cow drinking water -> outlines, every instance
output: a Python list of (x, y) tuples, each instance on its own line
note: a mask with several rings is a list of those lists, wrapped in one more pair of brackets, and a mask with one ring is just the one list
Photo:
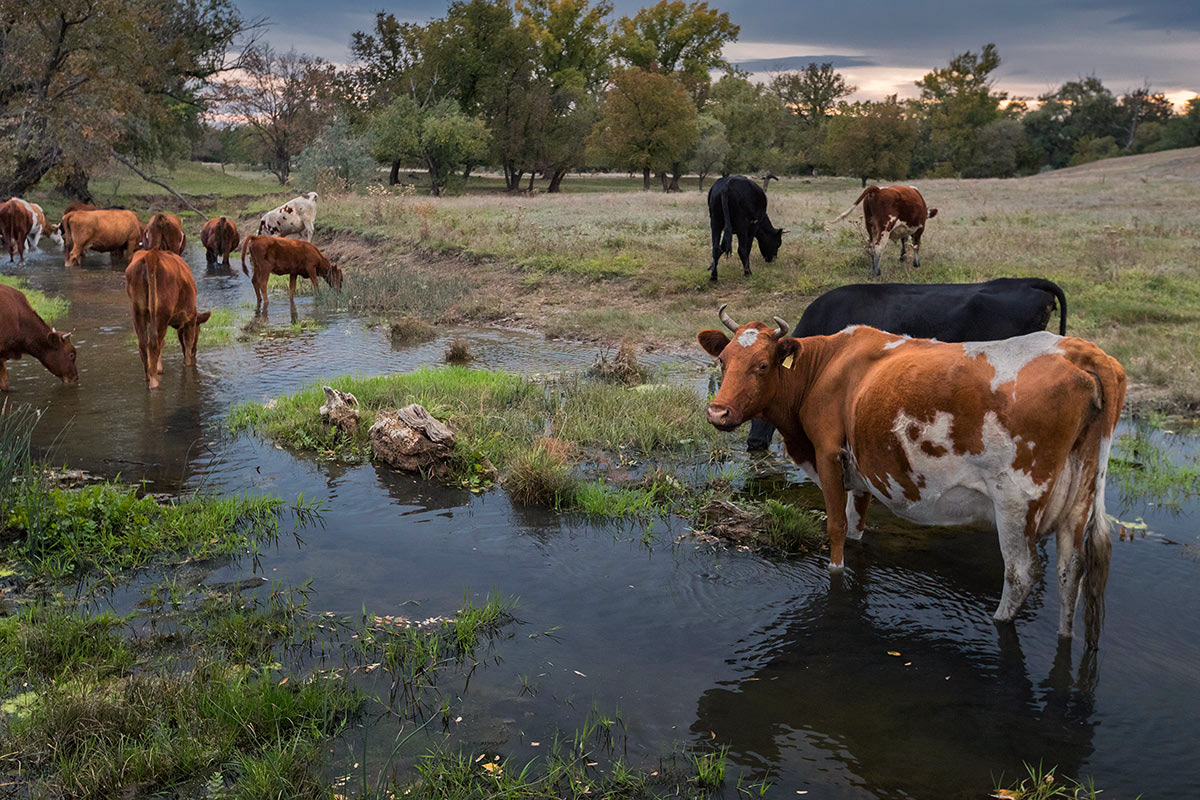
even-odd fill
[(323, 278), (333, 289), (341, 290), (343, 272), (325, 257), (316, 246), (309, 242), (269, 236), (251, 235), (244, 239), (241, 256), (243, 273), (250, 276), (245, 263), (248, 256), (254, 271), (251, 280), (259, 307), (265, 312), (269, 303), (267, 288), (270, 274), (289, 276), (289, 302), (294, 302), (297, 279), (303, 277), (311, 280), (315, 295), (318, 289), (318, 277)]
[(64, 383), (71, 384), (78, 382), (75, 346), (70, 342), (71, 333), (58, 331), (46, 324), (30, 305), (25, 295), (15, 288), (0, 283), (0, 391), (5, 392), (9, 390), (8, 373), (5, 361), (19, 359), (25, 354), (31, 355)]
[(1071, 637), (1077, 601), (1083, 595), (1088, 646), (1097, 643), (1112, 547), (1103, 500), (1109, 453), (1125, 394), (1125, 372), (1119, 363), (1088, 341), (1041, 332), (996, 342), (947, 343), (909, 338), (858, 325), (831, 336), (789, 338), (786, 323), (737, 325), (720, 307), (719, 316), (734, 338), (714, 329), (698, 333), (699, 344), (721, 362), (723, 381), (707, 412), (710, 424), (727, 431), (760, 416), (779, 428), (790, 456), (819, 484), (825, 501), (831, 570), (844, 567), (844, 539), (862, 536), (867, 507), (873, 497), (903, 519), (930, 526), (985, 524), (996, 526), (1004, 563), (1004, 588), (994, 619), (1011, 622), (1035, 581), (1037, 541), (1053, 533), (1057, 541), (1057, 579), (1060, 595), (1059, 636)]
[(201, 242), (205, 249), (207, 266), (212, 269), (219, 259), (223, 267), (230, 268), (229, 254), (238, 248), (240, 236), (236, 226), (225, 217), (209, 219), (202, 229), (200, 234)]
[(715, 181), (710, 188), (707, 199), (712, 237), (711, 281), (717, 281), (717, 266), (721, 254), (732, 254), (732, 238), (735, 233), (738, 238), (738, 254), (745, 276), (751, 275), (749, 257), (753, 242), (757, 241), (765, 261), (769, 263), (775, 259), (786, 231), (773, 226), (767, 214), (767, 197), (762, 187), (744, 176), (728, 176)]

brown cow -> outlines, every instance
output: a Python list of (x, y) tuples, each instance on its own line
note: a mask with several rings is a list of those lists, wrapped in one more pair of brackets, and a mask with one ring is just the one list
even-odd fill
[(1125, 394), (1125, 374), (1120, 364), (1090, 342), (1042, 331), (995, 342), (949, 343), (905, 337), (857, 325), (831, 336), (788, 338), (786, 323), (776, 318), (778, 329), (757, 323), (739, 326), (720, 307), (719, 316), (734, 335), (732, 342), (721, 330), (703, 330), (697, 336), (703, 348), (721, 361), (723, 381), (707, 412), (710, 424), (729, 431), (751, 418), (763, 418), (781, 431), (789, 454), (820, 485), (826, 504), (831, 569), (841, 570), (848, 526), (851, 538), (861, 538), (867, 506), (873, 496), (899, 516), (924, 525), (994, 524), (1005, 564), (1003, 593), (994, 619), (1011, 621), (1034, 583), (1038, 540), (1055, 533), (1061, 608), (1058, 635), (1070, 638), (1078, 596), (1084, 595), (1088, 645), (1096, 644), (1112, 547), (1103, 499), (1109, 453)]
[(178, 255), (159, 249), (137, 251), (125, 272), (126, 290), (129, 298), (131, 315), (139, 344), (139, 350), (150, 389), (158, 388), (158, 375), (162, 372), (161, 355), (168, 326), (176, 328), (186, 365), (195, 364), (199, 326), (210, 319), (211, 311), (197, 313), (196, 300), (197, 290), (190, 268)]
[(159, 249), (182, 255), (186, 244), (186, 237), (180, 218), (172, 213), (160, 212), (153, 215), (148, 222), (143, 231), (139, 244), (139, 249)]
[(238, 248), (240, 236), (236, 226), (224, 217), (210, 219), (203, 227), (200, 234), (201, 242), (205, 249), (206, 263), (211, 269), (219, 258), (224, 268), (230, 268), (229, 254)]
[(127, 258), (137, 250), (142, 233), (142, 227), (136, 214), (132, 211), (116, 209), (79, 209), (67, 212), (62, 219), (61, 228), (64, 238), (65, 266), (80, 266), (84, 256), (88, 250), (113, 253), (115, 258), (120, 257)]
[(862, 202), (874, 272), (877, 276), (881, 274), (880, 263), (885, 233), (892, 240), (901, 240), (900, 260), (903, 261), (909, 237), (912, 237), (913, 267), (920, 267), (919, 248), (926, 220), (936, 216), (937, 208), (927, 209), (922, 194), (913, 186), (892, 186), (888, 187), (868, 186), (860, 195), (853, 205), (833, 221), (840, 221), (849, 215), (858, 204)]
[(255, 273), (251, 278), (259, 304), (264, 312), (268, 305), (267, 284), (271, 274), (289, 276), (289, 301), (293, 303), (297, 278), (304, 277), (311, 280), (315, 294), (318, 288), (317, 277), (322, 277), (332, 287), (340, 290), (344, 273), (336, 266), (332, 265), (317, 247), (306, 241), (259, 235), (246, 236), (242, 246), (242, 268), (245, 275), (250, 275), (245, 265), (248, 254)]
[(10, 264), (14, 259), (18, 253), (23, 264), (27, 241), (35, 221), (33, 213), (25, 202), (14, 198), (0, 205), (0, 236), (3, 240), (10, 255)]
[(19, 360), (23, 354), (31, 355), (41, 362), (51, 373), (66, 383), (78, 383), (75, 348), (70, 341), (71, 332), (60, 332), (47, 325), (32, 308), (23, 293), (9, 286), (0, 284), (0, 391), (7, 392), (9, 388), (6, 360)]

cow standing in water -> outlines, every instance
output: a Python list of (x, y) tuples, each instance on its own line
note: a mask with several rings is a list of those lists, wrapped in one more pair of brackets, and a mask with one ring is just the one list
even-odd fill
[(715, 181), (710, 188), (707, 199), (712, 237), (712, 257), (710, 281), (716, 281), (718, 262), (721, 254), (732, 254), (732, 238), (735, 233), (738, 238), (738, 254), (745, 276), (751, 276), (749, 258), (753, 242), (757, 240), (761, 253), (768, 264), (774, 260), (781, 245), (784, 230), (773, 226), (767, 214), (767, 197), (762, 187), (744, 176), (728, 176)]
[(316, 246), (306, 241), (259, 235), (246, 236), (243, 243), (241, 259), (243, 273), (250, 276), (245, 263), (248, 256), (254, 271), (251, 280), (259, 306), (265, 314), (269, 303), (267, 285), (271, 274), (289, 276), (289, 302), (293, 304), (297, 280), (302, 277), (310, 280), (315, 294), (318, 290), (318, 277), (323, 278), (333, 289), (341, 290), (343, 272), (325, 257)]
[(176, 215), (164, 212), (153, 214), (146, 226), (138, 246), (142, 249), (159, 249), (182, 255), (186, 246), (186, 235), (183, 228), (181, 219)]
[(43, 321), (41, 317), (33, 310), (24, 294), (15, 288), (0, 283), (0, 391), (5, 392), (9, 390), (8, 373), (5, 361), (19, 359), (25, 354), (33, 356), (54, 375), (67, 384), (77, 383), (76, 349), (70, 341), (71, 333), (57, 331)]
[(138, 249), (143, 231), (140, 221), (134, 212), (122, 209), (97, 209), (90, 205), (79, 204), (68, 207), (59, 225), (63, 235), (65, 266), (80, 266), (88, 250), (111, 253), (114, 260), (128, 258)]
[(219, 259), (223, 267), (230, 268), (229, 254), (238, 248), (240, 236), (236, 226), (225, 217), (210, 219), (203, 227), (200, 234), (201, 242), (205, 249), (207, 267), (212, 269)]
[(162, 250), (138, 250), (125, 271), (126, 289), (130, 304), (130, 313), (138, 340), (138, 348), (150, 390), (159, 387), (158, 375), (162, 373), (161, 354), (168, 326), (177, 330), (185, 365), (195, 364), (199, 326), (210, 319), (211, 311), (198, 312), (196, 305), (197, 290), (190, 268), (178, 255)]
[(789, 455), (819, 484), (826, 504), (831, 570), (843, 569), (845, 538), (861, 538), (872, 496), (902, 518), (924, 525), (994, 524), (1004, 562), (1004, 589), (994, 619), (1011, 622), (1035, 582), (1037, 541), (1053, 533), (1057, 540), (1057, 579), (1060, 595), (1059, 636), (1071, 638), (1077, 601), (1083, 595), (1088, 646), (1097, 642), (1112, 548), (1104, 498), (1109, 452), (1125, 396), (1125, 372), (1119, 363), (1090, 342), (1041, 332), (996, 342), (949, 343), (909, 338), (858, 325), (832, 336), (788, 338), (786, 323), (737, 325), (720, 307), (719, 316), (734, 338), (714, 329), (698, 333), (699, 344), (721, 362), (723, 381), (706, 414), (711, 425), (729, 431), (751, 418), (762, 417), (781, 430)]
[(3, 241), (10, 256), (10, 264), (18, 254), (23, 264), (27, 242), (34, 223), (34, 215), (25, 202), (15, 198), (0, 204), (0, 237)]
[(926, 221), (936, 216), (937, 208), (927, 209), (923, 196), (914, 186), (894, 186), (888, 187), (868, 186), (860, 195), (853, 205), (833, 221), (837, 222), (846, 218), (858, 204), (862, 203), (873, 267), (873, 275), (881, 275), (880, 261), (885, 234), (892, 240), (901, 240), (900, 260), (903, 261), (909, 238), (912, 238), (913, 266), (920, 267), (919, 249)]
[[(1066, 335), (1067, 305), (1064, 292), (1056, 283), (1038, 278), (1003, 278), (981, 283), (955, 284), (857, 284), (839, 287), (820, 296), (807, 307), (791, 335), (796, 338), (836, 334), (851, 325), (866, 325), (895, 334), (953, 342), (999, 340), (1044, 330), (1056, 306), (1060, 313), (1060, 335)], [(752, 421), (747, 443), (748, 450), (764, 450), (769, 448), (774, 429), (763, 419)]]

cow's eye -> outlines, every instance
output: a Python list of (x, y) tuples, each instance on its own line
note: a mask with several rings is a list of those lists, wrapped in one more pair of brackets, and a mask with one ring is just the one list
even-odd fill
[(757, 364), (755, 368), (757, 373), (761, 373), (765, 372), (768, 368), (768, 364), (764, 362)]

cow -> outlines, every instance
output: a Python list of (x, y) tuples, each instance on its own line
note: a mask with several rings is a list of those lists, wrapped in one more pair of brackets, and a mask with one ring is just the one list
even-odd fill
[(712, 328), (697, 334), (702, 348), (720, 361), (724, 381), (706, 411), (710, 424), (731, 431), (748, 419), (761, 416), (781, 430), (789, 455), (819, 484), (826, 506), (831, 571), (843, 569), (845, 538), (861, 538), (868, 504), (873, 497), (899, 516), (922, 525), (995, 525), (1004, 563), (1004, 588), (994, 619), (1011, 622), (1034, 583), (1037, 541), (1052, 533), (1056, 535), (1061, 637), (1072, 637), (1075, 608), (1082, 593), (1089, 648), (1097, 643), (1112, 545), (1103, 501), (1109, 453), (1125, 395), (1125, 372), (1119, 363), (1090, 342), (1042, 331), (997, 342), (948, 343), (907, 337), (857, 325), (831, 336), (789, 338), (786, 322), (736, 324), (721, 307), (717, 313), (734, 338)]
[(241, 257), (243, 274), (251, 276), (246, 266), (247, 255), (254, 269), (252, 281), (259, 307), (265, 312), (269, 302), (267, 291), (268, 280), (272, 274), (289, 276), (289, 302), (294, 302), (295, 289), (298, 277), (306, 277), (312, 282), (314, 293), (318, 290), (317, 278), (322, 277), (334, 289), (340, 290), (344, 273), (336, 266), (332, 265), (316, 246), (309, 242), (269, 236), (253, 235), (246, 237), (242, 244)]
[(30, 305), (26, 297), (21, 291), (0, 283), (0, 391), (5, 392), (9, 390), (6, 360), (19, 360), (25, 353), (33, 356), (65, 384), (74, 384), (78, 382), (75, 346), (70, 342), (71, 333), (58, 331), (46, 324)]
[(316, 201), (319, 195), (315, 192), (310, 192), (295, 198), (265, 214), (261, 219), (257, 234), (280, 237), (298, 235), (306, 241), (311, 242), (313, 236), (316, 212)]
[(163, 371), (161, 355), (168, 326), (177, 330), (185, 365), (195, 364), (199, 326), (209, 320), (211, 311), (198, 312), (196, 304), (197, 289), (190, 268), (180, 256), (162, 249), (138, 250), (125, 271), (126, 292), (130, 303), (130, 311), (149, 388), (154, 389), (160, 385), (158, 377)]
[(19, 254), (20, 262), (23, 263), (28, 239), (33, 226), (34, 216), (32, 211), (24, 201), (14, 198), (0, 204), (0, 235), (10, 256), (10, 264)]
[(179, 217), (171, 213), (161, 212), (153, 215), (144, 228), (139, 244), (141, 250), (159, 249), (182, 255), (186, 244), (186, 235)]
[[(1064, 291), (1054, 282), (1038, 278), (1003, 278), (981, 283), (955, 284), (857, 284), (840, 287), (821, 295), (808, 306), (791, 334), (795, 338), (835, 334), (850, 325), (860, 324), (915, 338), (927, 338), (950, 342), (999, 340), (1043, 330), (1057, 304), (1060, 314), (1060, 335), (1066, 335), (1067, 305)], [(751, 451), (768, 449), (774, 429), (764, 419), (754, 419), (746, 446)]]
[(200, 238), (205, 250), (207, 266), (211, 269), (219, 259), (225, 268), (230, 268), (229, 254), (238, 248), (240, 237), (237, 227), (225, 217), (209, 219), (201, 230)]
[(865, 188), (853, 204), (833, 221), (838, 222), (846, 218), (856, 206), (862, 203), (873, 267), (873, 275), (881, 275), (880, 263), (885, 234), (892, 240), (901, 240), (900, 260), (903, 261), (909, 237), (912, 239), (913, 267), (920, 267), (919, 248), (926, 221), (936, 216), (938, 212), (937, 208), (927, 209), (924, 199), (916, 187), (906, 186), (879, 187), (874, 185)]
[(29, 247), (38, 248), (42, 237), (48, 238), (60, 247), (63, 243), (63, 239), (58, 227), (49, 223), (44, 211), (40, 205), (35, 203), (29, 203), (34, 216), (35, 222), (29, 236)]
[(142, 226), (135, 212), (121, 209), (110, 209), (79, 208), (67, 211), (62, 218), (61, 227), (64, 240), (65, 266), (80, 266), (87, 250), (112, 253), (114, 258), (128, 258), (137, 250), (142, 236)]
[(718, 179), (710, 188), (707, 199), (712, 239), (711, 281), (717, 281), (717, 266), (721, 254), (732, 254), (732, 238), (736, 232), (738, 239), (738, 253), (745, 276), (751, 276), (749, 257), (754, 239), (758, 242), (760, 251), (767, 263), (773, 262), (778, 252), (785, 230), (773, 226), (767, 214), (767, 197), (762, 187), (744, 176), (729, 176)]

